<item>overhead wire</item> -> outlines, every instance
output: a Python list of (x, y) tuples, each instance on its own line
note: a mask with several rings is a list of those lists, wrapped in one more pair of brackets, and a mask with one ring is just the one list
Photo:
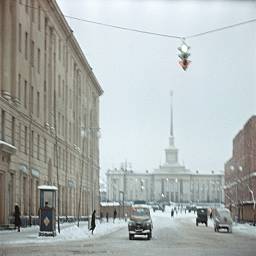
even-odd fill
[[(143, 30), (135, 28), (128, 27), (117, 25), (106, 23), (88, 19), (76, 17), (74, 16), (62, 14), (65, 18), (79, 21), (93, 24), (101, 26), (108, 27), (121, 30), (139, 33), (145, 34), (162, 37), (177, 39), (183, 40), (193, 38), (200, 37), (209, 34), (219, 32), (230, 29), (240, 26), (246, 25), (247, 24), (256, 22), (256, 18), (240, 22), (225, 26), (210, 30), (185, 36), (180, 36), (176, 35), (159, 33), (150, 31)], [(37, 7), (22, 3), (23, 2), (19, 1), (20, 4), (29, 8), (35, 9), (39, 9)], [(45, 10), (41, 8), (45, 13), (49, 12)], [(15, 0), (13, 1), (17, 1), (19, 0)]]

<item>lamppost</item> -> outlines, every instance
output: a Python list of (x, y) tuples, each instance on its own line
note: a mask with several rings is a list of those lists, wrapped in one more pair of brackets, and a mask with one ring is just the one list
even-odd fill
[(85, 148), (84, 150), (85, 145), (85, 141), (86, 133), (85, 127), (81, 127), (82, 146), (82, 151), (80, 151), (81, 155), (80, 153), (81, 163), (81, 171), (80, 184), (79, 197), (78, 210), (77, 214), (79, 215), (77, 217), (78, 221), (77, 225), (79, 228), (80, 215), (81, 201), (82, 187), (83, 183), (82, 185), (83, 178), (84, 168), (84, 156)]
[(124, 219), (124, 191), (119, 191), (119, 201), (121, 202), (120, 198), (120, 194), (122, 194), (122, 204), (123, 216)]

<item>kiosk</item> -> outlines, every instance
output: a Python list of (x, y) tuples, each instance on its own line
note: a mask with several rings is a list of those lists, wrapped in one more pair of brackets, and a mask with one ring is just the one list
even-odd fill
[(56, 236), (56, 195), (57, 187), (53, 186), (45, 185), (42, 185), (37, 187), (40, 191), (40, 198), (39, 219), (39, 223), (40, 227), (39, 232), (39, 236)]

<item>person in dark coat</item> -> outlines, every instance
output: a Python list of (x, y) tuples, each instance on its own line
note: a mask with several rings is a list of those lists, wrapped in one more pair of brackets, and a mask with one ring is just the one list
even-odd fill
[(16, 231), (20, 232), (21, 221), (20, 216), (20, 214), (21, 216), (19, 207), (16, 203), (15, 208), (14, 214), (14, 218), (15, 230), (17, 226), (18, 230)]
[(107, 211), (106, 216), (106, 220), (108, 223), (109, 217), (109, 215)]
[(92, 231), (92, 235), (96, 226), (96, 221), (95, 223), (96, 218), (95, 214), (96, 216), (96, 210), (94, 210), (92, 214), (91, 222), (91, 226), (90, 230)]
[(114, 224), (117, 214), (117, 213), (116, 209), (114, 209), (113, 222)]
[(172, 208), (171, 213), (171, 217), (174, 217), (174, 210)]
[(103, 217), (103, 213), (101, 211), (100, 213), (100, 223), (102, 223)]

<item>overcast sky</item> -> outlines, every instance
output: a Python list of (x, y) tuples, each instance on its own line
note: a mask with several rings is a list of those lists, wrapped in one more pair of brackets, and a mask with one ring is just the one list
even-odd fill
[[(168, 145), (170, 117), (170, 90), (174, 91), (174, 129), (175, 143), (179, 151), (179, 161), (192, 171), (209, 172), (213, 170), (223, 170), (224, 163), (232, 156), (232, 140), (245, 123), (256, 111), (255, 97), (256, 67), (256, 22), (200, 37), (188, 39), (187, 43), (191, 46), (191, 65), (185, 73), (178, 65), (177, 48), (180, 44), (179, 39), (165, 38), (108, 28), (79, 21), (67, 19), (98, 80), (105, 92), (100, 101), (100, 125), (102, 135), (100, 141), (100, 164), (102, 174), (109, 168), (117, 167), (126, 160), (131, 163), (134, 170), (140, 172), (151, 171), (165, 161), (164, 150)], [(256, 18), (256, 1), (219, 1), (123, 0), (57, 0), (64, 14), (106, 23), (160, 33), (182, 36), (186, 36)]]

